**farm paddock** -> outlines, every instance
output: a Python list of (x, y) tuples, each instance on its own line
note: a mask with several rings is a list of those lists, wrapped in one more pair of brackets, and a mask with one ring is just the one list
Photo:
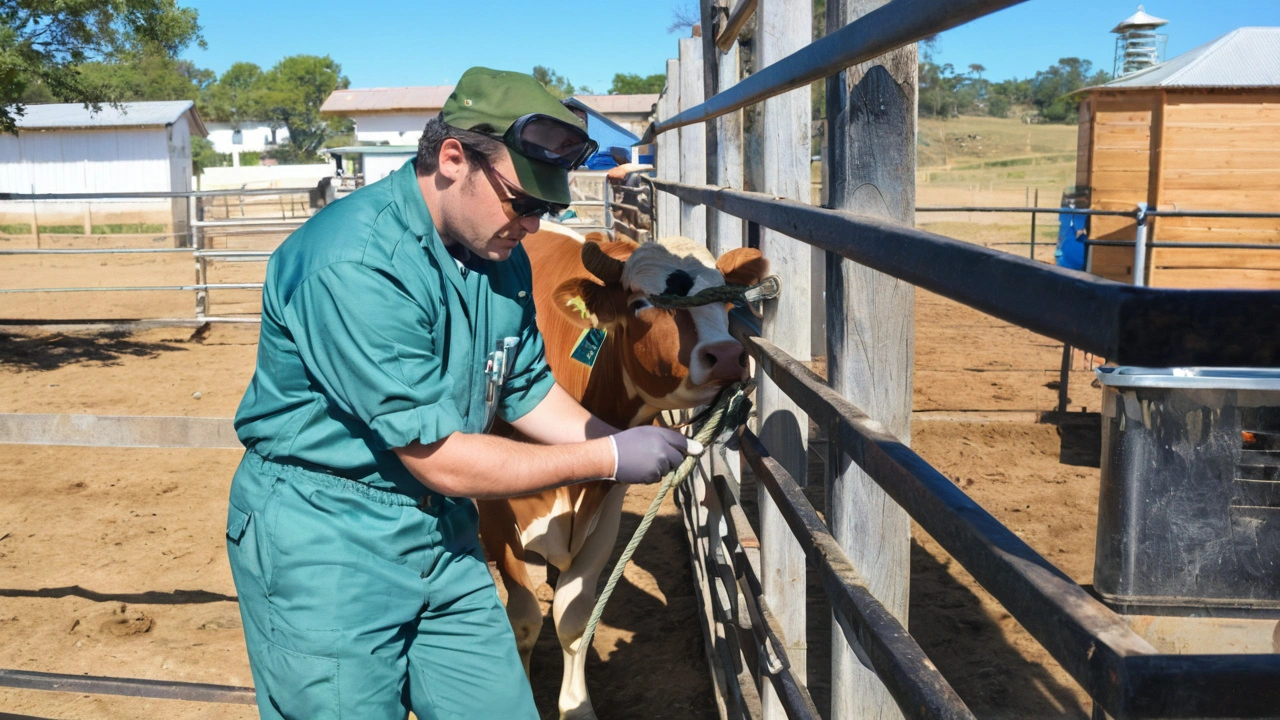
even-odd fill
[[(225, 496), (238, 451), (71, 448), (0, 445), (0, 463), (9, 468), (0, 491), (0, 567), (0, 668), (250, 685), (223, 544)], [(1078, 582), (1091, 578), (1098, 469), (1060, 465), (1055, 427), (1036, 423), (1034, 411), (1053, 407), (1060, 345), (923, 291), (918, 294), (913, 446), (975, 499)], [(253, 368), (256, 327), (216, 326), (206, 333), (172, 327), (118, 335), (16, 333), (0, 337), (0, 412), (231, 416)], [(594, 646), (601, 661), (587, 677), (602, 718), (715, 717), (679, 516), (669, 505), (639, 551), (604, 618)], [(918, 528), (913, 534), (911, 631), (974, 711), (985, 717), (1086, 718), (1086, 696), (1029, 636)], [(252, 708), (0, 689), (0, 711), (39, 718), (253, 718)], [(545, 717), (553, 717), (560, 665), (560, 649), (548, 624), (535, 651), (535, 694)], [(1099, 404), (1080, 356), (1073, 381), (1072, 410)], [(634, 490), (628, 497), (620, 539), (626, 541), (652, 495)], [(823, 623), (824, 614), (812, 612), (810, 623)]]

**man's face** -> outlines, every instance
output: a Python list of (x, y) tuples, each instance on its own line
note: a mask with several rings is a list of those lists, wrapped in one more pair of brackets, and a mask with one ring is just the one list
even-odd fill
[(480, 166), (470, 168), (459, 188), (459, 206), (451, 219), (452, 238), (477, 256), (494, 261), (506, 260), (519, 242), (528, 234), (537, 232), (540, 220), (536, 217), (519, 217), (513, 210), (509, 201), (522, 193), (510, 158), (505, 154), (490, 163), (492, 170), (501, 177), (493, 178)]

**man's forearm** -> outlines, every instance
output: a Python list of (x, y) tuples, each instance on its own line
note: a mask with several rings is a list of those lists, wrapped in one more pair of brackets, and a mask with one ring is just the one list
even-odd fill
[(529, 444), (489, 435), (456, 433), (429, 445), (414, 444), (395, 451), (408, 470), (427, 487), (445, 495), (475, 498), (496, 498), (522, 495), (577, 482), (610, 476), (614, 468), (614, 452), (609, 439), (597, 439), (579, 443), (556, 445)]
[(512, 424), (524, 436), (541, 443), (554, 445), (581, 442), (614, 434), (619, 430), (601, 420), (582, 407), (572, 396), (557, 383), (537, 406)]

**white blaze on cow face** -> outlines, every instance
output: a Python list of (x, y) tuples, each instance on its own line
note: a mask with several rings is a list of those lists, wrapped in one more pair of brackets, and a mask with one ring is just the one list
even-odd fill
[(557, 288), (552, 302), (576, 326), (606, 329), (612, 358), (621, 371), (619, 391), (643, 403), (632, 423), (649, 422), (660, 411), (692, 408), (710, 402), (722, 386), (747, 376), (746, 350), (728, 333), (728, 304), (718, 303), (678, 310), (653, 307), (650, 297), (663, 294), (694, 295), (705, 289), (726, 284), (751, 285), (762, 279), (769, 265), (755, 249), (739, 248), (716, 260), (705, 248), (685, 238), (671, 238), (641, 246), (625, 241), (584, 244), (582, 255), (591, 279), (570, 279)]
[(628, 354), (628, 376), (647, 405), (661, 410), (687, 408), (709, 402), (723, 385), (746, 376), (747, 367), (744, 348), (728, 332), (727, 306), (719, 303), (678, 310), (655, 309), (648, 300), (649, 296), (669, 293), (691, 296), (707, 288), (725, 285), (725, 278), (708, 249), (686, 238), (669, 238), (659, 242), (640, 246), (625, 262), (621, 283), (627, 294), (627, 308), (621, 319), (625, 340), (636, 352)]

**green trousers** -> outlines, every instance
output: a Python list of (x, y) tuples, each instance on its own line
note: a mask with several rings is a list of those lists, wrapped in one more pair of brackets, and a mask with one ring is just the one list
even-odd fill
[(421, 499), (379, 489), (352, 480), (271, 462), (249, 451), (233, 479), (227, 528), (228, 550), (262, 719), (317, 720), (337, 719), (402, 720), (411, 709), (421, 720), (538, 718), (510, 627), (478, 543), (476, 507), (468, 500), (447, 498), (424, 490)]

